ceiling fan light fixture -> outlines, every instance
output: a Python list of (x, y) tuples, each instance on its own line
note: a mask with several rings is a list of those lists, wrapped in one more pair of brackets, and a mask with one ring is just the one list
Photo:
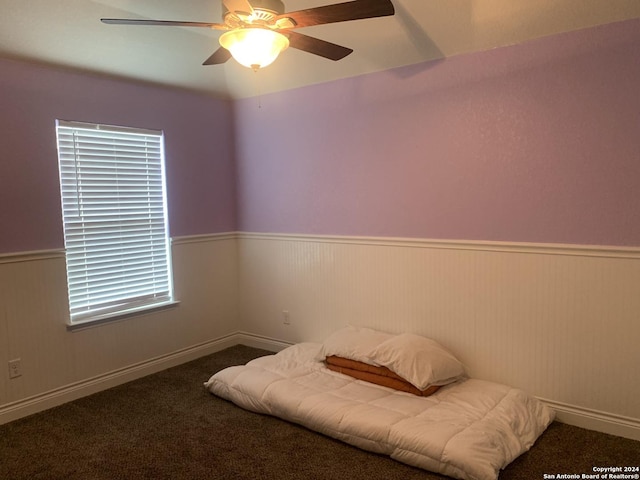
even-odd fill
[(246, 27), (232, 30), (225, 33), (219, 39), (220, 45), (230, 51), (234, 59), (243, 66), (256, 70), (263, 68), (271, 64), (278, 56), (283, 51), (289, 46), (289, 41), (287, 37), (281, 33), (264, 27)]

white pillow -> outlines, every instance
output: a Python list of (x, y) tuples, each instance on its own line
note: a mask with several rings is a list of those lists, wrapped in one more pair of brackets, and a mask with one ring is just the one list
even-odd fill
[(412, 384), (418, 389), (423, 390), (432, 385), (445, 385), (455, 381), (465, 374), (463, 365), (449, 352), (434, 340), (413, 334), (405, 333), (393, 337), (380, 344), (371, 352), (369, 361), (388, 368)]
[(334, 355), (375, 365), (370, 358), (371, 352), (379, 345), (393, 337), (393, 335), (371, 329), (352, 326), (348, 326), (335, 332), (323, 342), (323, 357)]

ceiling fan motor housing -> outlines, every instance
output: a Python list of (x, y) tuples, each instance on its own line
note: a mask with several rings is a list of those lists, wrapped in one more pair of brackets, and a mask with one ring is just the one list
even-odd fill
[(291, 28), (295, 26), (295, 22), (285, 17), (275, 20), (279, 15), (285, 14), (285, 8), (284, 3), (280, 0), (252, 0), (249, 4), (254, 12), (247, 12), (237, 11), (233, 12), (229, 11), (223, 3), (224, 9), (223, 18), (226, 25), (231, 29), (251, 27), (251, 26), (273, 28)]
[[(263, 14), (263, 12), (265, 16), (271, 16), (271, 17), (283, 14), (285, 11), (285, 7), (284, 3), (280, 0), (252, 0), (249, 2), (254, 11), (259, 11), (259, 14)], [(223, 17), (230, 13), (228, 9), (223, 5)]]

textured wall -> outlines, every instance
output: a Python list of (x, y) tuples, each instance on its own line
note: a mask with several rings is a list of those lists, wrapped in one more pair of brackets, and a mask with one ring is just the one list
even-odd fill
[(238, 126), (239, 215), (241, 231), (539, 242), (640, 246), (640, 58), (640, 20), (634, 20), (536, 40), (528, 43), (265, 96), (259, 109), (254, 98), (236, 103)]
[(235, 230), (235, 172), (232, 144), (233, 132), (230, 124), (231, 106), (229, 102), (184, 92), (75, 73), (8, 60), (0, 59), (0, 202), (0, 253), (37, 250), (63, 247), (63, 239), (54, 120), (61, 119), (164, 130), (165, 136), (169, 222), (172, 236), (216, 233)]
[[(536, 40), (525, 44), (265, 96), (236, 102), (239, 214), (239, 237), (240, 317), (247, 332), (292, 341), (319, 341), (347, 322), (393, 332), (411, 331), (436, 338), (462, 358), (472, 376), (516, 385), (550, 401), (566, 422), (640, 439), (640, 411), (632, 372), (639, 359), (634, 340), (638, 335), (640, 208), (640, 19)], [(289, 310), (291, 325), (283, 325), (282, 310)], [(423, 239), (453, 239), (461, 242), (433, 241)], [(593, 244), (614, 246), (589, 250)]]
[[(237, 252), (235, 239), (211, 234), (236, 230), (235, 175), (231, 103), (191, 93), (82, 74), (0, 58), (0, 367), (0, 420), (11, 419), (73, 397), (107, 387), (150, 371), (147, 367), (162, 368), (166, 361), (196, 352), (237, 330)], [(55, 119), (113, 124), (164, 130), (165, 136), (168, 204), (170, 228), (173, 244), (173, 275), (178, 306), (79, 331), (67, 330), (68, 308), (55, 129)], [(20, 357), (24, 375), (15, 379), (8, 379), (7, 361)], [(20, 253), (47, 250), (36, 254)]]
[[(294, 342), (322, 340), (348, 323), (395, 333), (412, 332), (436, 339), (460, 358), (470, 376), (516, 386), (562, 406), (564, 411), (587, 417), (596, 412), (613, 426), (634, 428), (608, 431), (640, 439), (640, 389), (635, 366), (640, 364), (640, 351), (636, 345), (640, 334), (640, 249), (550, 246), (478, 242), (415, 241), (356, 237), (303, 236), (251, 233), (240, 235), (240, 312), (245, 330), (260, 335)], [(290, 324), (284, 326), (282, 310), (288, 311)]]

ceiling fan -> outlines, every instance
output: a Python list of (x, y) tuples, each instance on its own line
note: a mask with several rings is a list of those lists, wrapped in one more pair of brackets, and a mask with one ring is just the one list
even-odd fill
[(240, 64), (256, 70), (272, 63), (283, 50), (290, 47), (336, 61), (341, 59), (352, 53), (352, 49), (303, 34), (293, 30), (305, 27), (333, 23), (394, 15), (395, 11), (391, 0), (356, 0), (285, 13), (285, 8), (282, 0), (222, 0), (223, 8), (223, 23), (194, 22), (184, 21), (102, 18), (102, 22), (107, 24), (124, 25), (202, 27), (225, 31), (219, 40), (220, 46), (202, 65), (210, 65), (223, 64), (233, 56)]

